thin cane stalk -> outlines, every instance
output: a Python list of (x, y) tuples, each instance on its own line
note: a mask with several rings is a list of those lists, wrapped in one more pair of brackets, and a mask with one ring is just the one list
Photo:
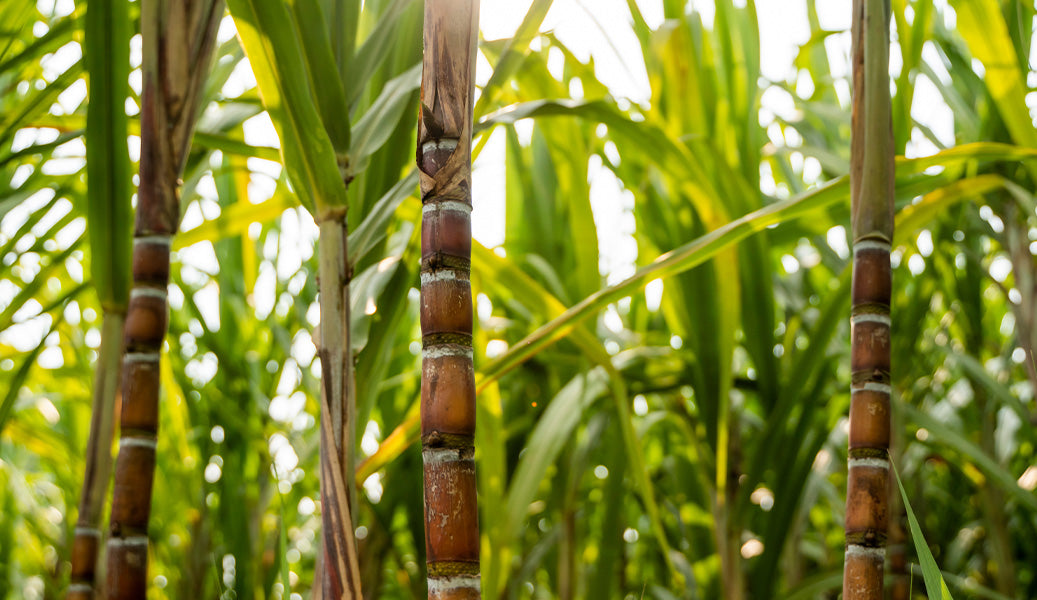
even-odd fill
[(338, 217), (327, 218), (320, 223), (319, 260), (321, 321), (320, 326), (322, 380), (321, 433), (320, 447), (323, 555), (320, 588), (323, 599), (362, 598), (352, 514), (356, 505), (354, 479), (354, 415), (355, 409), (353, 368), (349, 330), (349, 284), (347, 235), (344, 212)]
[(95, 374), (90, 429), (87, 446), (83, 485), (71, 553), (70, 584), (65, 597), (69, 600), (88, 600), (100, 593), (97, 570), (99, 550), (103, 540), (102, 531), (103, 513), (112, 470), (112, 444), (115, 402), (118, 394), (123, 332), (130, 285), (129, 262), (131, 217), (130, 192), (130, 163), (127, 144), (127, 120), (124, 103), (129, 91), (129, 7), (119, 0), (99, 0), (88, 7), (85, 23), (84, 53), (89, 75), (90, 99), (87, 110), (87, 134), (88, 231), (91, 253), (91, 276), (103, 310), (102, 334)]
[(889, 505), (890, 377), (890, 317), (891, 277), (890, 252), (893, 235), (893, 204), (894, 158), (888, 71), (889, 35), (889, 8), (886, 0), (855, 0), (853, 6), (853, 96), (851, 166), (851, 194), (853, 245), (853, 278), (851, 302), (851, 393), (847, 504), (845, 524), (846, 546), (843, 591), (845, 600), (877, 600), (883, 598), (883, 581)]

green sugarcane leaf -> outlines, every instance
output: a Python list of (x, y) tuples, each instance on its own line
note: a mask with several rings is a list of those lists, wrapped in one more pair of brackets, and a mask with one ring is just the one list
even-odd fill
[(1027, 87), (1025, 75), (1017, 62), (1017, 55), (1003, 15), (1001, 3), (996, 0), (953, 0), (951, 3), (957, 14), (957, 29), (968, 43), (971, 54), (982, 63), (986, 72), (983, 79), (1014, 141), (1021, 146), (1037, 149), (1037, 131), (1031, 121), (1026, 102)]
[(486, 113), (498, 92), (520, 67), (529, 50), (529, 44), (537, 34), (542, 23), (554, 0), (534, 0), (513, 37), (509, 39), (504, 48), (490, 78), (482, 89), (480, 98), (474, 110), (474, 115), (482, 115)]
[(572, 435), (582, 416), (589, 407), (608, 393), (609, 374), (602, 368), (598, 367), (589, 372), (577, 376), (558, 392), (548, 405), (529, 438), (508, 490), (506, 505), (506, 514), (500, 531), (502, 543), (513, 538), (526, 519), (529, 507), (536, 495), (547, 468), (555, 462), (559, 454)]
[[(512, 549), (494, 541), (499, 539), (497, 532), (507, 515), (505, 511), (507, 471), (506, 437), (500, 393), (498, 386), (489, 386), (477, 398), (477, 423), (475, 444), (479, 454), (479, 466), (477, 472), (479, 483), (480, 526), (483, 534), (483, 543), (490, 551), (481, 555), (482, 594), (485, 600), (496, 600), (505, 581), (506, 559)], [(477, 341), (476, 346), (483, 342)]]
[[(6, 155), (0, 155), (0, 168), (1, 168), (16, 160), (39, 154), (44, 156), (45, 160), (50, 158), (54, 150), (59, 146), (73, 139), (79, 138), (83, 133), (82, 129), (60, 134), (54, 141), (48, 143), (36, 144), (31, 145)], [(53, 176), (45, 178), (49, 181), (53, 181)], [(25, 188), (27, 184), (23, 184), (20, 188)]]
[(241, 140), (234, 139), (224, 135), (195, 131), (193, 140), (194, 144), (212, 150), (219, 150), (225, 154), (258, 158), (280, 163), (281, 157), (278, 148), (270, 146), (258, 146), (249, 144)]
[(360, 23), (363, 0), (319, 0), (321, 8), (329, 25), (330, 37), (333, 54), (347, 94), (352, 93), (347, 82), (363, 81), (349, 75), (350, 67), (355, 61), (357, 34)]
[[(32, 64), (39, 60), (39, 57), (55, 50), (71, 41), (79, 23), (79, 19), (73, 16), (61, 20), (49, 28), (47, 32), (33, 41), (16, 54), (6, 58), (6, 52), (15, 41), (16, 36), (8, 36), (8, 43), (0, 53), (0, 74), (15, 70), (27, 64)], [(31, 2), (22, 5), (27, 8), (32, 7)], [(11, 22), (3, 21), (7, 25), (11, 25)], [(14, 30), (18, 31), (18, 26), (14, 25)], [(32, 16), (30, 11), (27, 15)]]
[[(773, 226), (815, 214), (847, 198), (849, 191), (848, 178), (844, 176), (831, 181), (802, 195), (772, 204), (728, 223), (688, 243), (662, 255), (622, 282), (605, 288), (587, 297), (533, 332), (477, 372), (477, 388), (482, 388), (574, 331), (579, 324), (611, 303), (630, 295), (654, 279), (670, 277), (702, 264), (724, 250), (753, 234)], [(1037, 156), (1035, 152), (1004, 144), (971, 144), (966, 146), (953, 148), (930, 157), (897, 161), (898, 172), (919, 173), (932, 166), (949, 166), (981, 157), (986, 160), (1014, 160), (1021, 156)], [(358, 470), (359, 482), (393, 459), (414, 440), (417, 429), (417, 415), (412, 415), (392, 435), (394, 443), (385, 445)], [(533, 112), (546, 105), (548, 113), (563, 114), (569, 109), (558, 102), (530, 103)], [(508, 110), (504, 120), (511, 120), (516, 113)], [(931, 179), (926, 185), (938, 185)], [(490, 117), (485, 123), (496, 122)], [(1037, 499), (1032, 501), (1037, 508)]]
[(84, 60), (80, 60), (75, 63), (41, 90), (36, 90), (24, 98), (19, 106), (0, 114), (0, 146), (8, 146), (14, 133), (26, 124), (47, 113), (52, 104), (57, 101), (58, 96), (78, 80), (82, 74)]
[(960, 589), (963, 593), (968, 594), (968, 598), (983, 598), (989, 600), (1014, 600), (1014, 599), (980, 584), (973, 578), (969, 577), (967, 578), (945, 571), (941, 571), (944, 579), (950, 586)]
[(954, 600), (924, 537), (913, 510), (908, 496), (895, 465), (891, 461), (890, 464), (897, 481), (911, 532), (911, 537), (920, 561), (926, 588), (930, 598), (938, 598), (942, 600)]
[(494, 379), (531, 357), (544, 348), (569, 334), (578, 323), (609, 304), (629, 295), (654, 279), (675, 275), (705, 262), (739, 241), (772, 225), (797, 218), (826, 207), (845, 197), (848, 192), (846, 177), (838, 179), (803, 196), (777, 203), (740, 218), (661, 256), (622, 282), (598, 291), (570, 308), (563, 314), (529, 335), (484, 369), (484, 376)]
[(412, 196), (417, 197), (418, 178), (416, 169), (411, 169), (404, 177), (379, 199), (377, 203), (369, 210), (360, 225), (349, 235), (348, 244), (350, 251), (349, 258), (351, 265), (355, 266), (387, 235), (390, 222), (396, 213), (397, 209), (404, 200)]
[(1037, 148), (1029, 148), (1017, 145), (992, 142), (979, 142), (959, 145), (926, 157), (916, 158), (896, 157), (896, 173), (898, 178), (906, 177), (919, 174), (930, 168), (941, 168), (945, 170), (956, 168), (972, 162), (1031, 161), (1037, 158)]
[(1001, 487), (1009, 496), (1014, 498), (1022, 505), (1033, 511), (1037, 511), (1037, 497), (1031, 492), (1020, 487), (1015, 477), (964, 435), (930, 415), (906, 403), (903, 407), (907, 416), (918, 425), (930, 432), (930, 443), (939, 442), (951, 448), (973, 463), (992, 483)]
[(58, 196), (65, 191), (63, 186), (55, 189), (49, 185), (34, 185), (42, 182), (35, 181), (38, 177), (31, 177), (23, 185), (9, 193), (0, 193), (0, 219), (19, 206), (28, 199), (45, 190), (54, 190), (55, 194), (45, 207), (46, 210), (34, 212), (32, 217), (26, 220), (19, 229), (18, 233), (10, 238), (4, 246), (5, 251), (9, 251), (14, 241), (23, 236), (38, 220), (48, 210), (52, 207)]
[[(329, 36), (329, 30), (317, 0), (291, 0), (290, 3), (297, 32), (297, 38), (302, 44), (312, 96), (314, 97), (320, 116), (332, 145), (338, 155), (346, 154), (350, 146), (350, 121), (345, 117), (346, 95), (335, 60)], [(351, 82), (359, 87), (363, 87), (363, 80)]]
[(372, 317), (377, 309), (382, 293), (400, 267), (401, 260), (406, 249), (408, 240), (413, 229), (407, 227), (395, 234), (391, 243), (392, 247), (386, 249), (386, 258), (369, 267), (359, 274), (350, 282), (349, 299), (351, 305), (349, 322), (351, 351), (355, 354), (360, 352), (366, 347), (372, 322)]
[[(589, 579), (587, 598), (607, 598), (616, 585), (618, 578), (617, 564), (624, 551), (620, 542), (624, 528), (623, 523), (623, 502), (608, 502), (601, 523), (599, 554), (598, 559), (594, 566), (594, 576)], [(605, 446), (602, 450), (604, 464), (609, 471), (605, 486), (604, 498), (620, 498), (624, 492), (624, 479), (621, 474), (626, 470), (627, 462), (623, 447), (619, 444), (612, 443)]]
[(963, 179), (924, 195), (918, 203), (907, 206), (896, 215), (894, 234), (894, 244), (899, 245), (907, 243), (923, 229), (945, 213), (950, 206), (967, 199), (979, 197), (994, 190), (1006, 187), (1007, 180), (999, 175), (986, 174), (967, 179)]
[(52, 323), (47, 334), (42, 337), (38, 345), (27, 354), (9, 382), (7, 391), (0, 403), (0, 435), (2, 435), (4, 428), (10, 417), (19, 394), (39, 356), (46, 347), (46, 339), (54, 332), (64, 320), (63, 311), (56, 311), (52, 318)]
[(941, 346), (936, 346), (936, 350), (945, 355), (950, 363), (960, 366), (970, 380), (981, 386), (989, 393), (991, 399), (995, 400), (1000, 404), (1013, 410), (1024, 424), (1030, 419), (1030, 412), (1021, 400), (1012, 393), (1010, 389), (996, 380), (983, 366), (978, 359), (971, 355), (965, 353), (952, 351), (948, 348)]
[(38, 298), (38, 294), (47, 289), (49, 276), (65, 269), (65, 261), (77, 251), (83, 238), (79, 238), (65, 250), (58, 254), (51, 257), (48, 263), (42, 267), (36, 277), (24, 285), (0, 313), (0, 332), (14, 324), (14, 317), (30, 299)]
[(130, 286), (130, 262), (132, 243), (132, 208), (130, 202), (131, 173), (127, 141), (127, 118), (125, 112), (125, 101), (128, 94), (130, 21), (128, 4), (120, 0), (102, 0), (91, 3), (85, 17), (84, 57), (90, 82), (86, 132), (87, 210), (87, 230), (90, 242), (91, 277), (105, 311), (125, 312)]
[(840, 589), (843, 579), (843, 571), (841, 570), (822, 573), (806, 578), (794, 588), (783, 595), (784, 600), (812, 600), (826, 593), (834, 592)]
[(283, 3), (258, 0), (230, 0), (228, 4), (241, 40), (257, 80), (264, 105), (270, 114), (281, 143), (283, 160), (296, 193), (302, 203), (318, 219), (324, 218), (326, 212), (345, 208), (347, 201), (346, 190), (334, 148), (321, 119), (310, 89), (303, 49), (291, 16)]
[(366, 39), (357, 51), (352, 61), (345, 65), (347, 74), (344, 80), (353, 83), (347, 91), (346, 107), (351, 112), (355, 109), (373, 75), (399, 43), (396, 27), (400, 19), (418, 0), (395, 0), (386, 8)]
[(387, 83), (368, 111), (359, 119), (354, 128), (353, 143), (350, 149), (351, 164), (350, 169), (351, 173), (363, 171), (370, 156), (380, 148), (387, 141), (406, 112), (413, 93), (420, 86), (422, 65), (419, 63)]
[[(3, 20), (4, 25), (14, 32), (22, 31), (31, 18), (35, 17), (37, 12), (33, 10), (34, 6), (30, 3), (15, 4), (8, 3), (0, 8), (0, 16)], [(0, 58), (4, 57), (17, 40), (19, 36), (13, 35), (8, 35), (6, 43), (0, 49)]]
[(266, 223), (278, 218), (287, 210), (292, 208), (296, 205), (293, 199), (282, 186), (278, 186), (274, 194), (270, 199), (255, 205), (245, 202), (239, 202), (223, 210), (217, 218), (206, 221), (196, 227), (177, 235), (174, 241), (174, 250), (182, 249), (203, 241), (216, 242), (232, 236), (245, 235), (251, 223)]

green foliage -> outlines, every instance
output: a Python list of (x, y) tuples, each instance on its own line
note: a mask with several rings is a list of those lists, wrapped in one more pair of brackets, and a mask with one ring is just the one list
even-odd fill
[[(504, 238), (499, 247), (473, 246), (478, 392), (477, 456), (483, 539), (483, 595), (488, 598), (728, 598), (736, 586), (753, 598), (822, 598), (836, 595), (842, 567), (847, 391), (849, 89), (838, 44), (846, 32), (823, 29), (814, 0), (805, 2), (810, 29), (788, 79), (768, 81), (760, 68), (759, 18), (754, 3), (718, 2), (710, 15), (677, 0), (652, 5), (629, 1), (629, 36), (638, 50), (623, 59), (647, 75), (646, 101), (625, 99), (602, 83), (600, 58), (588, 59), (543, 26), (552, 2), (534, 2), (512, 39), (483, 41), (479, 50), (491, 67), (478, 94), (476, 175), (503, 154)], [(415, 448), (420, 365), (417, 289), (420, 207), (413, 169), (421, 4), (405, 0), (260, 2), (232, 0), (184, 177), (184, 231), (176, 240), (152, 531), (152, 598), (281, 597), (310, 594), (318, 545), (318, 367), (311, 331), (317, 317), (313, 215), (302, 211), (349, 207), (361, 491), (357, 519), (364, 587), (376, 598), (425, 598), (420, 452)], [(904, 65), (892, 73), (897, 168), (894, 310), (895, 457), (918, 530), (956, 596), (997, 598), (1037, 597), (1035, 475), (1035, 390), (1034, 133), (1027, 111), (1034, 10), (1024, 2), (950, 2), (893, 0), (894, 40)], [(88, 116), (80, 88), (90, 64), (59, 48), (83, 49), (84, 14), (50, 14), (49, 3), (2, 2), (0, 8), (0, 380), (5, 390), (0, 419), (0, 536), (0, 598), (58, 597), (67, 585), (66, 561), (83, 466), (101, 304), (86, 290), (108, 250), (87, 217), (86, 169), (98, 161), (82, 142)], [(950, 132), (930, 126), (934, 94), (954, 111)], [(248, 133), (269, 115), (279, 139), (258, 142)], [(131, 88), (126, 128), (136, 136), (138, 90)], [(488, 209), (491, 192), (476, 181), (476, 211)], [(245, 55), (259, 86), (241, 85)], [(608, 225), (609, 201), (621, 228)], [(775, 97), (793, 108), (773, 111)]]
[(904, 506), (914, 545), (920, 559), (922, 572), (924, 577), (925, 585), (930, 598), (936, 597), (942, 600), (954, 600), (932, 554), (925, 542), (924, 536), (911, 506), (909, 498), (894, 464), (893, 470)]
[(91, 276), (100, 297), (101, 305), (107, 310), (124, 312), (129, 297), (132, 224), (132, 209), (130, 203), (130, 163), (127, 145), (127, 117), (125, 111), (125, 99), (129, 91), (129, 4), (117, 0), (112, 2), (95, 2), (84, 18), (84, 57), (90, 79), (90, 101), (87, 106), (86, 161), (88, 184), (87, 228), (92, 249)]

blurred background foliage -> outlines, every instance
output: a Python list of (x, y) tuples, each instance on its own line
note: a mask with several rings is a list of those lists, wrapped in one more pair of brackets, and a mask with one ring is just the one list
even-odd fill
[[(605, 84), (601, 69), (542, 25), (553, 2), (536, 0), (512, 38), (482, 40), (475, 149), (503, 148), (504, 164), (476, 158), (476, 169), (501, 176), (475, 193), (475, 206), (500, 206), (503, 240), (473, 249), (473, 291), (477, 294), (476, 367), (481, 376), (477, 449), (483, 543), (483, 595), (488, 598), (720, 598), (836, 598), (841, 580), (848, 390), (848, 202), (849, 94), (846, 28), (824, 29), (816, 0), (802, 0), (810, 32), (785, 80), (763, 77), (758, 7), (752, 2), (617, 1), (609, 17), (629, 29), (639, 51), (621, 59), (647, 76), (646, 100), (627, 99)], [(936, 560), (962, 597), (1037, 598), (1037, 461), (1035, 457), (1037, 308), (1037, 143), (1033, 4), (1017, 0), (893, 0), (891, 84), (898, 158), (894, 309), (895, 459)], [(315, 226), (281, 169), (276, 140), (228, 14), (184, 178), (182, 232), (175, 243), (152, 537), (151, 598), (298, 598), (308, 596), (318, 550), (317, 397)], [(68, 553), (81, 483), (100, 318), (85, 232), (83, 2), (0, 3), (0, 598), (58, 598), (68, 583)], [(422, 598), (425, 594), (420, 461), (414, 425), (420, 370), (417, 281), (420, 206), (412, 169), (417, 93), (410, 69), (420, 61), (420, 2), (367, 0), (355, 36), (364, 51), (349, 106), (377, 107), (387, 96), (404, 109), (380, 113), (366, 163), (349, 188), (361, 486), (357, 533), (365, 591), (372, 598)], [(140, 37), (131, 44), (130, 130), (138, 128)], [(931, 113), (950, 110), (949, 131), (933, 131)], [(525, 341), (561, 337), (520, 356)], [(139, 157), (139, 138), (130, 135), (131, 158)]]

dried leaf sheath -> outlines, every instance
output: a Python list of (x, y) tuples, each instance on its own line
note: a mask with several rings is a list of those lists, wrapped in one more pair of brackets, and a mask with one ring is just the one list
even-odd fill
[(423, 202), (421, 284), (421, 322), (423, 338), (422, 399), (422, 435), (424, 466), (426, 544), (430, 599), (479, 599), (479, 538), (474, 459), (475, 391), (472, 355), (472, 304), (470, 280), (471, 235), (471, 141), (474, 70), (479, 6), (477, 0), (428, 0), (425, 6), (424, 58), (417, 158)]
[(855, 0), (853, 20), (853, 100), (851, 165), (851, 197), (853, 220), (853, 272), (851, 322), (851, 394), (845, 561), (843, 593), (846, 600), (883, 599), (883, 575), (888, 524), (890, 413), (890, 317), (891, 279), (890, 252), (893, 235), (893, 170), (894, 162), (891, 111), (888, 80), (888, 8), (884, 0)]
[(353, 460), (355, 398), (349, 332), (349, 286), (347, 234), (344, 214), (324, 219), (320, 224), (319, 266), (320, 274), (321, 344), (320, 355), (322, 370), (320, 462), (321, 476), (323, 562), (319, 580), (320, 597), (326, 600), (347, 598), (360, 600), (362, 593), (352, 516), (355, 503), (349, 484), (354, 480)]
[(117, 599), (143, 599), (147, 588), (148, 527), (158, 427), (159, 365), (162, 344), (167, 328), (167, 289), (171, 239), (179, 224), (178, 182), (197, 115), (202, 88), (223, 11), (221, 0), (198, 0), (183, 2), (155, 0), (141, 4), (144, 79), (141, 103), (141, 143), (140, 180), (132, 262), (133, 281), (124, 333), (125, 351), (122, 378), (123, 399), (119, 451), (116, 463), (107, 561), (109, 598)]

